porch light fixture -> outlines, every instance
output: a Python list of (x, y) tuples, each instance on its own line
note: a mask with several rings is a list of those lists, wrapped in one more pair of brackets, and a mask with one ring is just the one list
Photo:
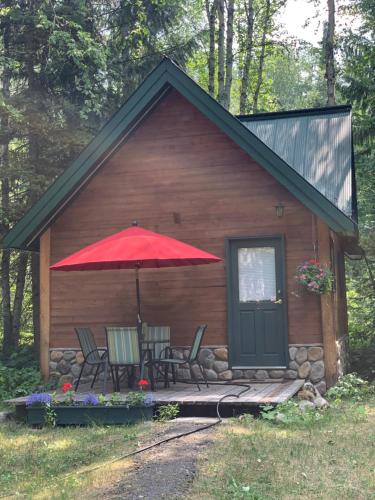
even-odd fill
[(276, 216), (280, 218), (283, 217), (284, 213), (284, 205), (281, 203), (279, 203), (275, 206)]

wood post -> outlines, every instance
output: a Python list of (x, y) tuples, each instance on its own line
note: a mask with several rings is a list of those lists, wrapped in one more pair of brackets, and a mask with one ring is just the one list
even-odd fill
[(41, 373), (44, 381), (47, 381), (49, 376), (49, 348), (50, 326), (50, 255), (51, 251), (50, 244), (50, 229), (47, 229), (40, 238), (40, 361)]
[[(337, 381), (337, 358), (336, 335), (335, 323), (334, 300), (333, 293), (328, 293), (320, 296), (321, 300), (321, 319), (324, 353), (325, 375), (327, 387), (331, 387)], [(319, 261), (323, 265), (331, 266), (330, 238), (330, 231), (327, 225), (317, 218), (317, 232)]]

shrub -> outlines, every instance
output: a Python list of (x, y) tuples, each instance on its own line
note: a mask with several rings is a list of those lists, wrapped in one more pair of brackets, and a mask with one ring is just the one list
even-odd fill
[(23, 346), (16, 352), (11, 355), (9, 359), (5, 360), (0, 360), (0, 401), (6, 399), (23, 396), (35, 392), (51, 389), (53, 388), (52, 384), (45, 385), (41, 379), (39, 368), (33, 349), (29, 346)]
[(369, 381), (375, 381), (375, 338), (369, 345), (359, 348), (351, 349), (350, 354), (350, 369), (361, 377)]
[(166, 404), (168, 405), (163, 405), (158, 407), (157, 413), (156, 420), (163, 422), (174, 419), (178, 416), (180, 411), (179, 406), (178, 404)]
[(375, 393), (374, 386), (371, 385), (366, 381), (361, 378), (355, 373), (350, 373), (339, 378), (337, 384), (329, 389), (326, 394), (327, 399), (336, 400), (351, 399), (355, 401), (359, 401), (364, 399), (370, 395)]
[(0, 363), (0, 400), (8, 399), (14, 397), (24, 396), (32, 392), (36, 392), (42, 384), (42, 382), (39, 371), (34, 368), (12, 368)]
[(277, 406), (267, 405), (263, 406), (261, 412), (261, 418), (275, 424), (288, 425), (302, 424), (307, 425), (320, 421), (323, 417), (323, 411), (313, 407), (306, 407), (303, 409), (300, 408), (299, 403), (294, 400), (290, 400)]

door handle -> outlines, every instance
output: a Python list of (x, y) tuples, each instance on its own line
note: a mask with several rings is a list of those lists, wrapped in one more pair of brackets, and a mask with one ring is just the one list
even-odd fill
[(283, 302), (283, 301), (280, 297), (280, 299), (274, 301), (275, 304), (282, 304)]

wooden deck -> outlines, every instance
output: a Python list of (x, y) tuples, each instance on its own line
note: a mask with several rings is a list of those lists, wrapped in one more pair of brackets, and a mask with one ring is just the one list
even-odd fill
[[(249, 384), (250, 389), (238, 397), (228, 397), (232, 394), (238, 394), (246, 388), (239, 385), (230, 384), (210, 385), (208, 388), (202, 385), (200, 392), (195, 385), (177, 384), (165, 389), (159, 389), (153, 393), (156, 404), (160, 404), (177, 403), (181, 405), (212, 405), (217, 403), (223, 396), (228, 395), (221, 404), (226, 405), (257, 406), (263, 404), (275, 404), (285, 402), (296, 394), (304, 383), (303, 379), (284, 382), (263, 382), (265, 383), (244, 381), (239, 383)], [(5, 402), (18, 406), (25, 406), (27, 397), (19, 397)], [(79, 392), (76, 396), (76, 400), (83, 400), (85, 396), (88, 392), (93, 392), (87, 390), (83, 392)], [(64, 395), (56, 395), (57, 399), (64, 400)]]

